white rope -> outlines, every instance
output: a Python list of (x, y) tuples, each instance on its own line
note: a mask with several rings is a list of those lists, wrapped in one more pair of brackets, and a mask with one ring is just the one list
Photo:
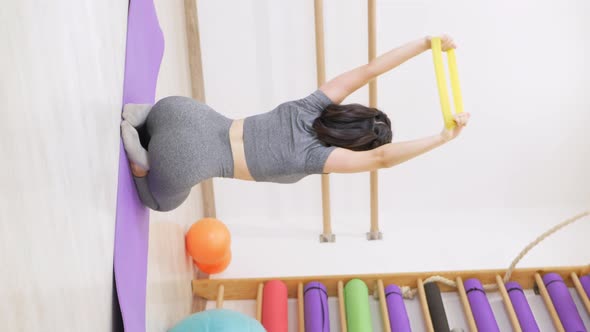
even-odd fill
[[(503, 279), (504, 282), (508, 282), (516, 266), (528, 252), (548, 237), (560, 230), (589, 215), (590, 215), (590, 209), (572, 217), (554, 226), (539, 236), (525, 247), (516, 257), (512, 262), (507, 270)], [(424, 280), (424, 283), (433, 282), (438, 282), (453, 288), (457, 288), (456, 282), (445, 277), (436, 275), (438, 276), (432, 276)], [(418, 290), (407, 286), (400, 287), (404, 298), (410, 299), (414, 298)], [(499, 286), (496, 284), (483, 284), (484, 290), (496, 290)]]

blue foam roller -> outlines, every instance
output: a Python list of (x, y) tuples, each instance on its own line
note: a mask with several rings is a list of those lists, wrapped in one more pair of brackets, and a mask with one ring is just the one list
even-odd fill
[(225, 309), (211, 309), (191, 315), (180, 322), (168, 332), (195, 332), (199, 331), (218, 332), (266, 332), (262, 325), (256, 320), (239, 312)]

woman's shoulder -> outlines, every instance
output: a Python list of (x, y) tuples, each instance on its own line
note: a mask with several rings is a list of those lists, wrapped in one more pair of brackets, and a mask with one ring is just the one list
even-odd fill
[(320, 111), (320, 112), (328, 106), (333, 103), (330, 99), (324, 92), (318, 89), (312, 93), (307, 96), (296, 101), (301, 107), (315, 111)]
[(279, 104), (272, 110), (269, 112), (294, 111), (307, 111), (316, 114), (320, 113), (329, 105), (333, 103), (322, 91), (318, 89), (304, 97), (298, 99), (294, 99), (283, 102)]

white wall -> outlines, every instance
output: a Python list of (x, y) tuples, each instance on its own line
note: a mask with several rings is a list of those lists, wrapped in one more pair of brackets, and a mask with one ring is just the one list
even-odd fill
[[(317, 237), (321, 230), (320, 176), (312, 176), (294, 185), (261, 184), (224, 179), (215, 180), (219, 217), (232, 228), (235, 257), (229, 269), (218, 277), (305, 274), (384, 272), (406, 270), (505, 267), (521, 248), (545, 229), (589, 206), (590, 188), (590, 136), (584, 125), (590, 120), (589, 67), (586, 59), (590, 52), (585, 34), (589, 27), (584, 15), (590, 8), (585, 1), (497, 1), (485, 3), (469, 1), (382, 1), (377, 1), (378, 54), (408, 41), (429, 34), (450, 33), (460, 45), (457, 52), (465, 109), (473, 114), (471, 123), (458, 140), (396, 168), (380, 171), (380, 217), (385, 240), (368, 243), (363, 237), (369, 226), (369, 194), (368, 174), (332, 175), (332, 214), (337, 243), (318, 245)], [(202, 1), (199, 5), (207, 101), (221, 113), (238, 118), (270, 110), (283, 101), (302, 97), (316, 89), (313, 1)], [(396, 141), (405, 140), (438, 133), (443, 127), (430, 52), (425, 53), (379, 79), (379, 105), (393, 120)], [(326, 63), (328, 79), (365, 62), (367, 55), (366, 2), (325, 0)], [(531, 253), (523, 265), (583, 264), (590, 258), (582, 233), (590, 231), (589, 222), (581, 222)], [(368, 102), (366, 87), (351, 96), (346, 102)]]

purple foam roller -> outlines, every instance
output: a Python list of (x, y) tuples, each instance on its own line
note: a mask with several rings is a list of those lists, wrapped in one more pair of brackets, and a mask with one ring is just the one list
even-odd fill
[(411, 329), (409, 320), (405, 305), (403, 299), (402, 293), (400, 289), (397, 285), (391, 284), (384, 289), (386, 300), (391, 330), (391, 332), (411, 332)]
[(326, 288), (321, 282), (309, 282), (304, 289), (304, 308), (305, 332), (329, 332), (330, 330), (329, 316), (328, 297)]
[(479, 331), (494, 332), (500, 332), (500, 330), (493, 313), (482, 284), (478, 279), (472, 278), (464, 281), (464, 285), (476, 325)]
[(523, 332), (540, 332), (540, 330), (524, 293), (523, 289), (518, 282), (509, 282), (505, 284), (505, 286), (517, 317), (521, 328)]
[(587, 331), (578, 312), (575, 304), (567, 286), (560, 275), (556, 273), (548, 273), (543, 276), (543, 281), (563, 326), (566, 332), (587, 332)]
[(586, 275), (579, 278), (585, 292), (588, 297), (590, 297), (590, 275)]

